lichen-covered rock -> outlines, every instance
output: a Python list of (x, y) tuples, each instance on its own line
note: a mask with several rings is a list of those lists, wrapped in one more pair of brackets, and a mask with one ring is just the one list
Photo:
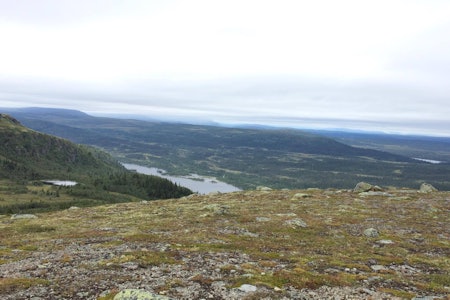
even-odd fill
[(379, 235), (378, 230), (374, 228), (369, 228), (365, 230), (364, 230), (363, 234), (367, 237), (378, 237)]
[(11, 216), (12, 221), (13, 220), (18, 219), (33, 219), (37, 218), (37, 216), (33, 214), (15, 214)]
[(372, 190), (373, 186), (371, 184), (364, 182), (359, 182), (355, 187), (353, 191), (357, 193), (366, 192)]
[(263, 186), (258, 186), (256, 189), (256, 190), (261, 191), (272, 191), (272, 188), (267, 187)]
[(389, 197), (394, 196), (391, 194), (386, 192), (378, 191), (369, 191), (367, 192), (363, 192), (359, 193), (359, 196), (363, 196), (361, 197), (368, 196), (380, 196)]
[(422, 193), (427, 193), (434, 192), (438, 191), (435, 187), (430, 184), (426, 183), (422, 183), (420, 187), (420, 190), (418, 190)]
[(253, 285), (247, 284), (242, 284), (238, 289), (243, 292), (255, 292), (257, 289), (257, 287)]
[(302, 193), (297, 193), (295, 194), (294, 194), (291, 200), (296, 200), (298, 199), (311, 197), (311, 195), (310, 194)]
[(370, 267), (373, 271), (378, 272), (386, 270), (386, 267), (382, 265), (371, 265)]
[(284, 224), (288, 226), (290, 226), (296, 228), (304, 228), (308, 227), (306, 223), (301, 219), (299, 218), (295, 218), (297, 219), (286, 220)]
[(134, 289), (125, 289), (115, 295), (114, 300), (167, 300), (171, 299), (165, 296), (154, 294), (144, 290)]
[(230, 208), (228, 205), (218, 204), (208, 204), (203, 207), (203, 210), (207, 210), (211, 212), (216, 215), (225, 215), (229, 213)]

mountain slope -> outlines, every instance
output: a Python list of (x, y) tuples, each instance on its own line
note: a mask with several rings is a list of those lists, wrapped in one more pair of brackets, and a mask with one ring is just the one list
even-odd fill
[(42, 179), (54, 176), (67, 179), (81, 179), (87, 176), (104, 174), (108, 172), (124, 171), (124, 168), (119, 164), (110, 156), (105, 153), (92, 148), (74, 144), (70, 141), (34, 131), (23, 126), (16, 119), (4, 114), (0, 114), (0, 156), (2, 160), (3, 166), (0, 170), (2, 177), (12, 178), (37, 179)]
[[(67, 140), (34, 131), (21, 125), (16, 119), (4, 114), (0, 114), (0, 213), (10, 213), (62, 209), (74, 204), (86, 206), (108, 203), (173, 198), (189, 195), (193, 192), (188, 189), (181, 187), (165, 179), (155, 176), (150, 176), (134, 173), (127, 170), (108, 154), (95, 148), (74, 144)], [(77, 182), (76, 186), (64, 188), (44, 186), (41, 180), (71, 180)]]

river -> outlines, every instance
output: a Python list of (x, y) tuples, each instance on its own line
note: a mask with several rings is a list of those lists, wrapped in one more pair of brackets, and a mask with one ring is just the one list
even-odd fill
[(139, 173), (149, 175), (153, 175), (161, 177), (169, 180), (181, 186), (186, 187), (195, 192), (201, 194), (206, 194), (214, 192), (219, 192), (224, 193), (229, 192), (240, 191), (240, 189), (232, 185), (219, 181), (215, 178), (211, 177), (204, 177), (196, 174), (192, 174), (188, 176), (173, 176), (165, 175), (166, 171), (160, 169), (147, 167), (134, 164), (122, 163), (123, 166), (129, 170), (133, 170)]

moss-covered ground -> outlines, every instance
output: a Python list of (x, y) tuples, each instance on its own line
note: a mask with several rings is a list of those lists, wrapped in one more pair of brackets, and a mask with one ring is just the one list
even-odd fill
[[(185, 258), (199, 255), (205, 259), (205, 266), (209, 254), (235, 253), (249, 257), (248, 262), (236, 261), (224, 261), (217, 270), (230, 289), (244, 283), (284, 290), (289, 287), (314, 289), (324, 285), (364, 287), (403, 298), (410, 298), (421, 295), (438, 295), (443, 297), (450, 292), (450, 192), (439, 192), (424, 194), (409, 190), (389, 190), (390, 196), (364, 196), (345, 190), (311, 190), (246, 191), (224, 194), (194, 195), (180, 199), (125, 203), (38, 214), (37, 219), (12, 220), (9, 215), (0, 216), (0, 295), (27, 289), (34, 285), (49, 287), (58, 285), (57, 280), (44, 274), (38, 278), (22, 270), (20, 276), (8, 271), (15, 262), (28, 261), (37, 253), (64, 251), (71, 244), (83, 245), (95, 242), (95, 250), (104, 253), (121, 253), (121, 255), (106, 255), (95, 262), (86, 262), (85, 268), (89, 268), (93, 274), (100, 270), (122, 268), (128, 264), (140, 268), (187, 266)], [(172, 290), (185, 284), (182, 279), (175, 278), (153, 289), (166, 291), (170, 296)], [(79, 252), (73, 253), (68, 252), (54, 259), (60, 263), (73, 264), (80, 256)], [(206, 287), (218, 279), (205, 273), (189, 278)], [(363, 231), (368, 228), (377, 229), (379, 236), (367, 237)], [(307, 226), (302, 226), (292, 220), (303, 221)], [(39, 260), (39, 268), (49, 262)]]

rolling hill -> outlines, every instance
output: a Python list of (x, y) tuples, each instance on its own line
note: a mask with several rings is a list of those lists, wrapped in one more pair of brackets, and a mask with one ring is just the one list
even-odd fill
[(259, 185), (264, 185), (276, 188), (297, 188), (320, 187), (352, 188), (356, 182), (364, 180), (378, 185), (391, 186), (417, 187), (423, 182), (429, 182), (440, 189), (450, 190), (450, 164), (435, 165), (414, 160), (406, 156), (378, 150), (351, 146), (328, 137), (303, 131), (290, 129), (262, 129), (234, 128), (132, 120), (94, 117), (78, 111), (56, 109), (28, 108), (15, 110), (10, 112), (28, 126), (34, 129), (69, 139), (74, 142), (96, 146), (107, 151), (120, 161), (161, 168), (175, 175), (185, 175), (193, 173), (215, 177), (244, 189), (252, 189)]

